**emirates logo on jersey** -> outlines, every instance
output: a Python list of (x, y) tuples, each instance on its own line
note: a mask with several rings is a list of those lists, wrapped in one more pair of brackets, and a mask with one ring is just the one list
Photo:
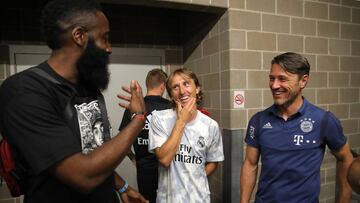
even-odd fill
[(195, 164), (203, 164), (203, 159), (201, 156), (197, 156), (191, 151), (193, 150), (192, 147), (185, 144), (180, 144), (179, 148), (179, 152), (175, 155), (174, 160), (174, 161), (186, 163)]

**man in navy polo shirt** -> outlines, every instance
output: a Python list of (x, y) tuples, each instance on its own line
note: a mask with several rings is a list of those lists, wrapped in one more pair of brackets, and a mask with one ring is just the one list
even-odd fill
[(350, 202), (351, 194), (351, 189), (346, 179), (348, 170), (353, 158), (339, 121), (334, 115), (319, 108), (308, 102), (302, 95), (302, 91), (306, 86), (309, 80), (310, 66), (306, 58), (298, 54), (289, 52), (277, 56), (271, 61), (272, 66), (269, 76), (269, 86), (273, 95), (274, 105), (254, 115), (249, 122), (245, 142), (247, 143), (245, 160), (242, 167), (240, 184), (241, 202), (248, 203), (257, 179), (258, 163), (261, 155), (261, 171), (255, 203), (267, 202), (282, 203), (314, 203), (319, 202), (318, 198), (320, 191), (320, 168), (324, 156), (325, 146), (329, 148), (336, 159), (338, 164), (337, 178), (339, 185), (339, 197), (337, 202)]

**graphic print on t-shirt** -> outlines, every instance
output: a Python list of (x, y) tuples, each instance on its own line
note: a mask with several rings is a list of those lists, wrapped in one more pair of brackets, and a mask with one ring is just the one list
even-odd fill
[(101, 114), (98, 102), (98, 99), (89, 103), (83, 103), (79, 105), (74, 105), (77, 112), (80, 132), (81, 137), (82, 149), (82, 154), (87, 154), (104, 143), (103, 126)]

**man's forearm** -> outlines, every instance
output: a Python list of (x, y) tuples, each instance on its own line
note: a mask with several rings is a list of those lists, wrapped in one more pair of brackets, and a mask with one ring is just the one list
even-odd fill
[(117, 166), (124, 158), (130, 146), (133, 142), (137, 135), (142, 129), (144, 122), (139, 119), (135, 119), (116, 136), (112, 139), (96, 149), (92, 152), (86, 155), (79, 153), (70, 156), (61, 161), (53, 167), (51, 171), (62, 181), (81, 192), (85, 193), (89, 192), (111, 175)]
[(348, 169), (351, 164), (351, 160), (345, 159), (344, 160), (338, 161), (337, 162), (337, 178), (339, 190), (339, 192), (336, 203), (348, 203), (352, 200), (351, 199), (352, 190), (347, 180)]
[(124, 158), (128, 152), (137, 135), (141, 132), (143, 125), (144, 127), (144, 122), (139, 119), (135, 119), (126, 127), (111, 140), (100, 147), (96, 150), (95, 150), (93, 155), (97, 161), (93, 164), (98, 164), (99, 169), (100, 168), (99, 172), (101, 173), (101, 167), (104, 171), (108, 171), (111, 173), (116, 167)]
[(125, 183), (125, 179), (124, 181), (123, 178), (119, 175), (117, 174), (119, 173), (114, 172), (115, 179), (114, 183), (115, 182), (114, 188), (116, 189), (114, 190), (118, 190), (123, 187), (124, 187)]
[(162, 146), (156, 149), (156, 155), (159, 160), (160, 164), (161, 164), (166, 167), (169, 166), (173, 158), (178, 150), (181, 139), (184, 132), (184, 130), (186, 123), (180, 120), (177, 120), (172, 131), (170, 136), (169, 137)]
[(256, 182), (257, 174), (257, 165), (256, 167), (252, 167), (247, 164), (246, 165), (245, 161), (241, 171), (240, 182), (240, 198), (241, 198), (240, 202), (243, 203), (249, 203), (250, 201), (251, 195), (253, 191)]
[(205, 171), (207, 176), (211, 175), (216, 169), (218, 165), (218, 163), (216, 162), (210, 162), (206, 163), (205, 167)]

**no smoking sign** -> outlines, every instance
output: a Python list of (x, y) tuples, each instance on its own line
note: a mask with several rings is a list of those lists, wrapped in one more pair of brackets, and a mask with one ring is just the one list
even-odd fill
[(233, 100), (233, 108), (244, 108), (245, 100), (245, 96), (244, 91), (234, 91)]

